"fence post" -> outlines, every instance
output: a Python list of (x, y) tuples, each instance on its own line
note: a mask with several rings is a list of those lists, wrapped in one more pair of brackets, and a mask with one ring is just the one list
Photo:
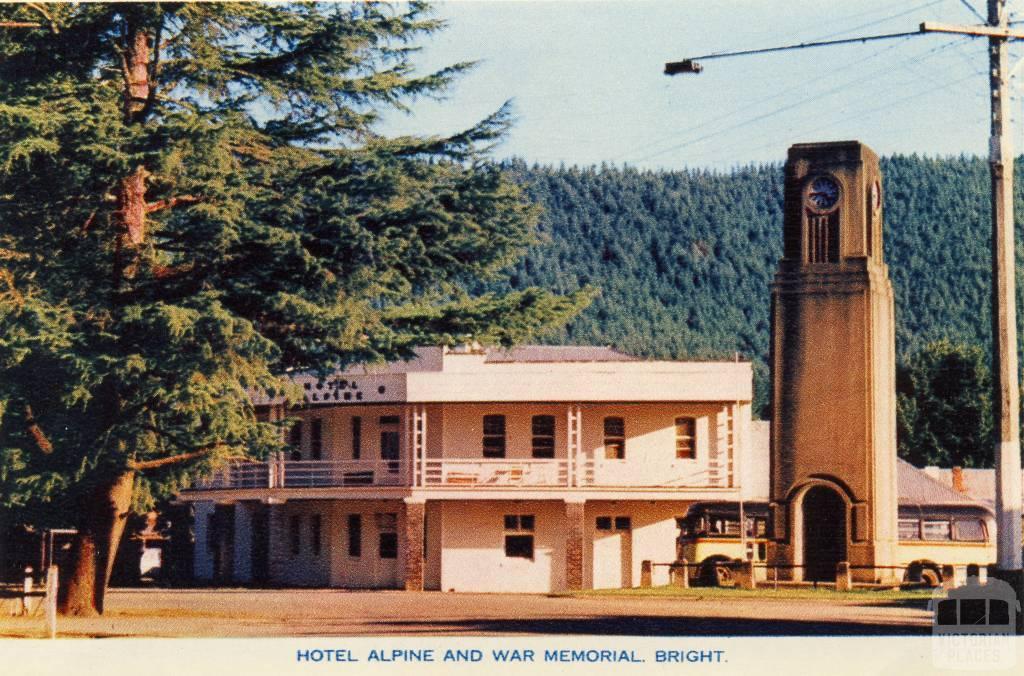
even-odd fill
[(836, 567), (836, 591), (844, 592), (852, 590), (852, 581), (849, 561), (840, 561)]
[(672, 569), (674, 573), (674, 577), (673, 582), (675, 586), (682, 588), (689, 588), (689, 581), (688, 562), (685, 558), (679, 560)]
[(49, 638), (53, 639), (56, 638), (57, 626), (57, 607), (58, 585), (58, 566), (54, 565), (50, 565), (47, 572), (46, 583), (46, 618)]
[(640, 588), (650, 588), (652, 585), (652, 562), (649, 560), (642, 560), (641, 569)]
[(23, 583), (23, 594), (21, 601), (20, 615), (29, 615), (29, 602), (30, 596), (33, 590), (33, 569), (31, 566), (27, 566), (24, 570), (25, 575)]
[(738, 588), (751, 590), (756, 588), (756, 583), (754, 575), (753, 561), (749, 560), (743, 560), (738, 564), (737, 569), (738, 573), (737, 578)]

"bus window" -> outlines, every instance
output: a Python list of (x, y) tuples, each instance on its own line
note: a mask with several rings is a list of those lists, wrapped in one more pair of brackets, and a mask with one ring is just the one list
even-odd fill
[(924, 540), (950, 540), (950, 523), (947, 521), (924, 521), (922, 525), (922, 535)]
[(699, 522), (697, 519), (689, 518), (677, 518), (676, 520), (677, 526), (680, 532), (680, 537), (693, 537), (699, 534)]
[(899, 540), (920, 540), (919, 521), (915, 519), (900, 519), (898, 524), (899, 530)]
[(954, 522), (954, 537), (956, 541), (977, 542), (986, 542), (986, 536), (984, 522), (980, 520), (958, 520)]

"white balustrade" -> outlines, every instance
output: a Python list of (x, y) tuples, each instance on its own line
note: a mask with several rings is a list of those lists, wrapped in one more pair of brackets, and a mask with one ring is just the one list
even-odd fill
[[(726, 487), (727, 478), (712, 468), (680, 462), (654, 463), (631, 462), (627, 460), (582, 458), (572, 463), (573, 482), (568, 459), (534, 459), (428, 458), (423, 461), (423, 487), (455, 488), (570, 487), (703, 488)], [(411, 464), (399, 460), (283, 461), (245, 462), (228, 465), (209, 478), (196, 484), (195, 489), (347, 487), (412, 486)]]
[(567, 460), (545, 459), (427, 459), (425, 463), (424, 486), (503, 488), (508, 487), (557, 487), (569, 485), (569, 473)]

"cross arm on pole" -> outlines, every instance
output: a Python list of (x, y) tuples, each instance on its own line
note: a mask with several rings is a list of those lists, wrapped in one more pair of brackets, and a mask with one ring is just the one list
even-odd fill
[(1024, 30), (1000, 26), (962, 25), (948, 24), (937, 22), (922, 22), (920, 26), (920, 33), (939, 32), (981, 37), (992, 37), (1008, 39), (1024, 39)]

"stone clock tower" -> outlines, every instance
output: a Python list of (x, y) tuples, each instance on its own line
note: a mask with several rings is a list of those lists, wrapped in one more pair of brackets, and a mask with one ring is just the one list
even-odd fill
[[(859, 142), (797, 144), (790, 148), (785, 171), (784, 251), (772, 288), (772, 353), (771, 504), (773, 515), (773, 537), (769, 557), (778, 563), (798, 565), (792, 570), (794, 579), (834, 580), (836, 563), (844, 560), (855, 566), (885, 566), (894, 564), (897, 515), (895, 401), (894, 317), (893, 292), (883, 258), (881, 177), (877, 155)], [(853, 579), (872, 580), (892, 577), (891, 570), (853, 569)]]

